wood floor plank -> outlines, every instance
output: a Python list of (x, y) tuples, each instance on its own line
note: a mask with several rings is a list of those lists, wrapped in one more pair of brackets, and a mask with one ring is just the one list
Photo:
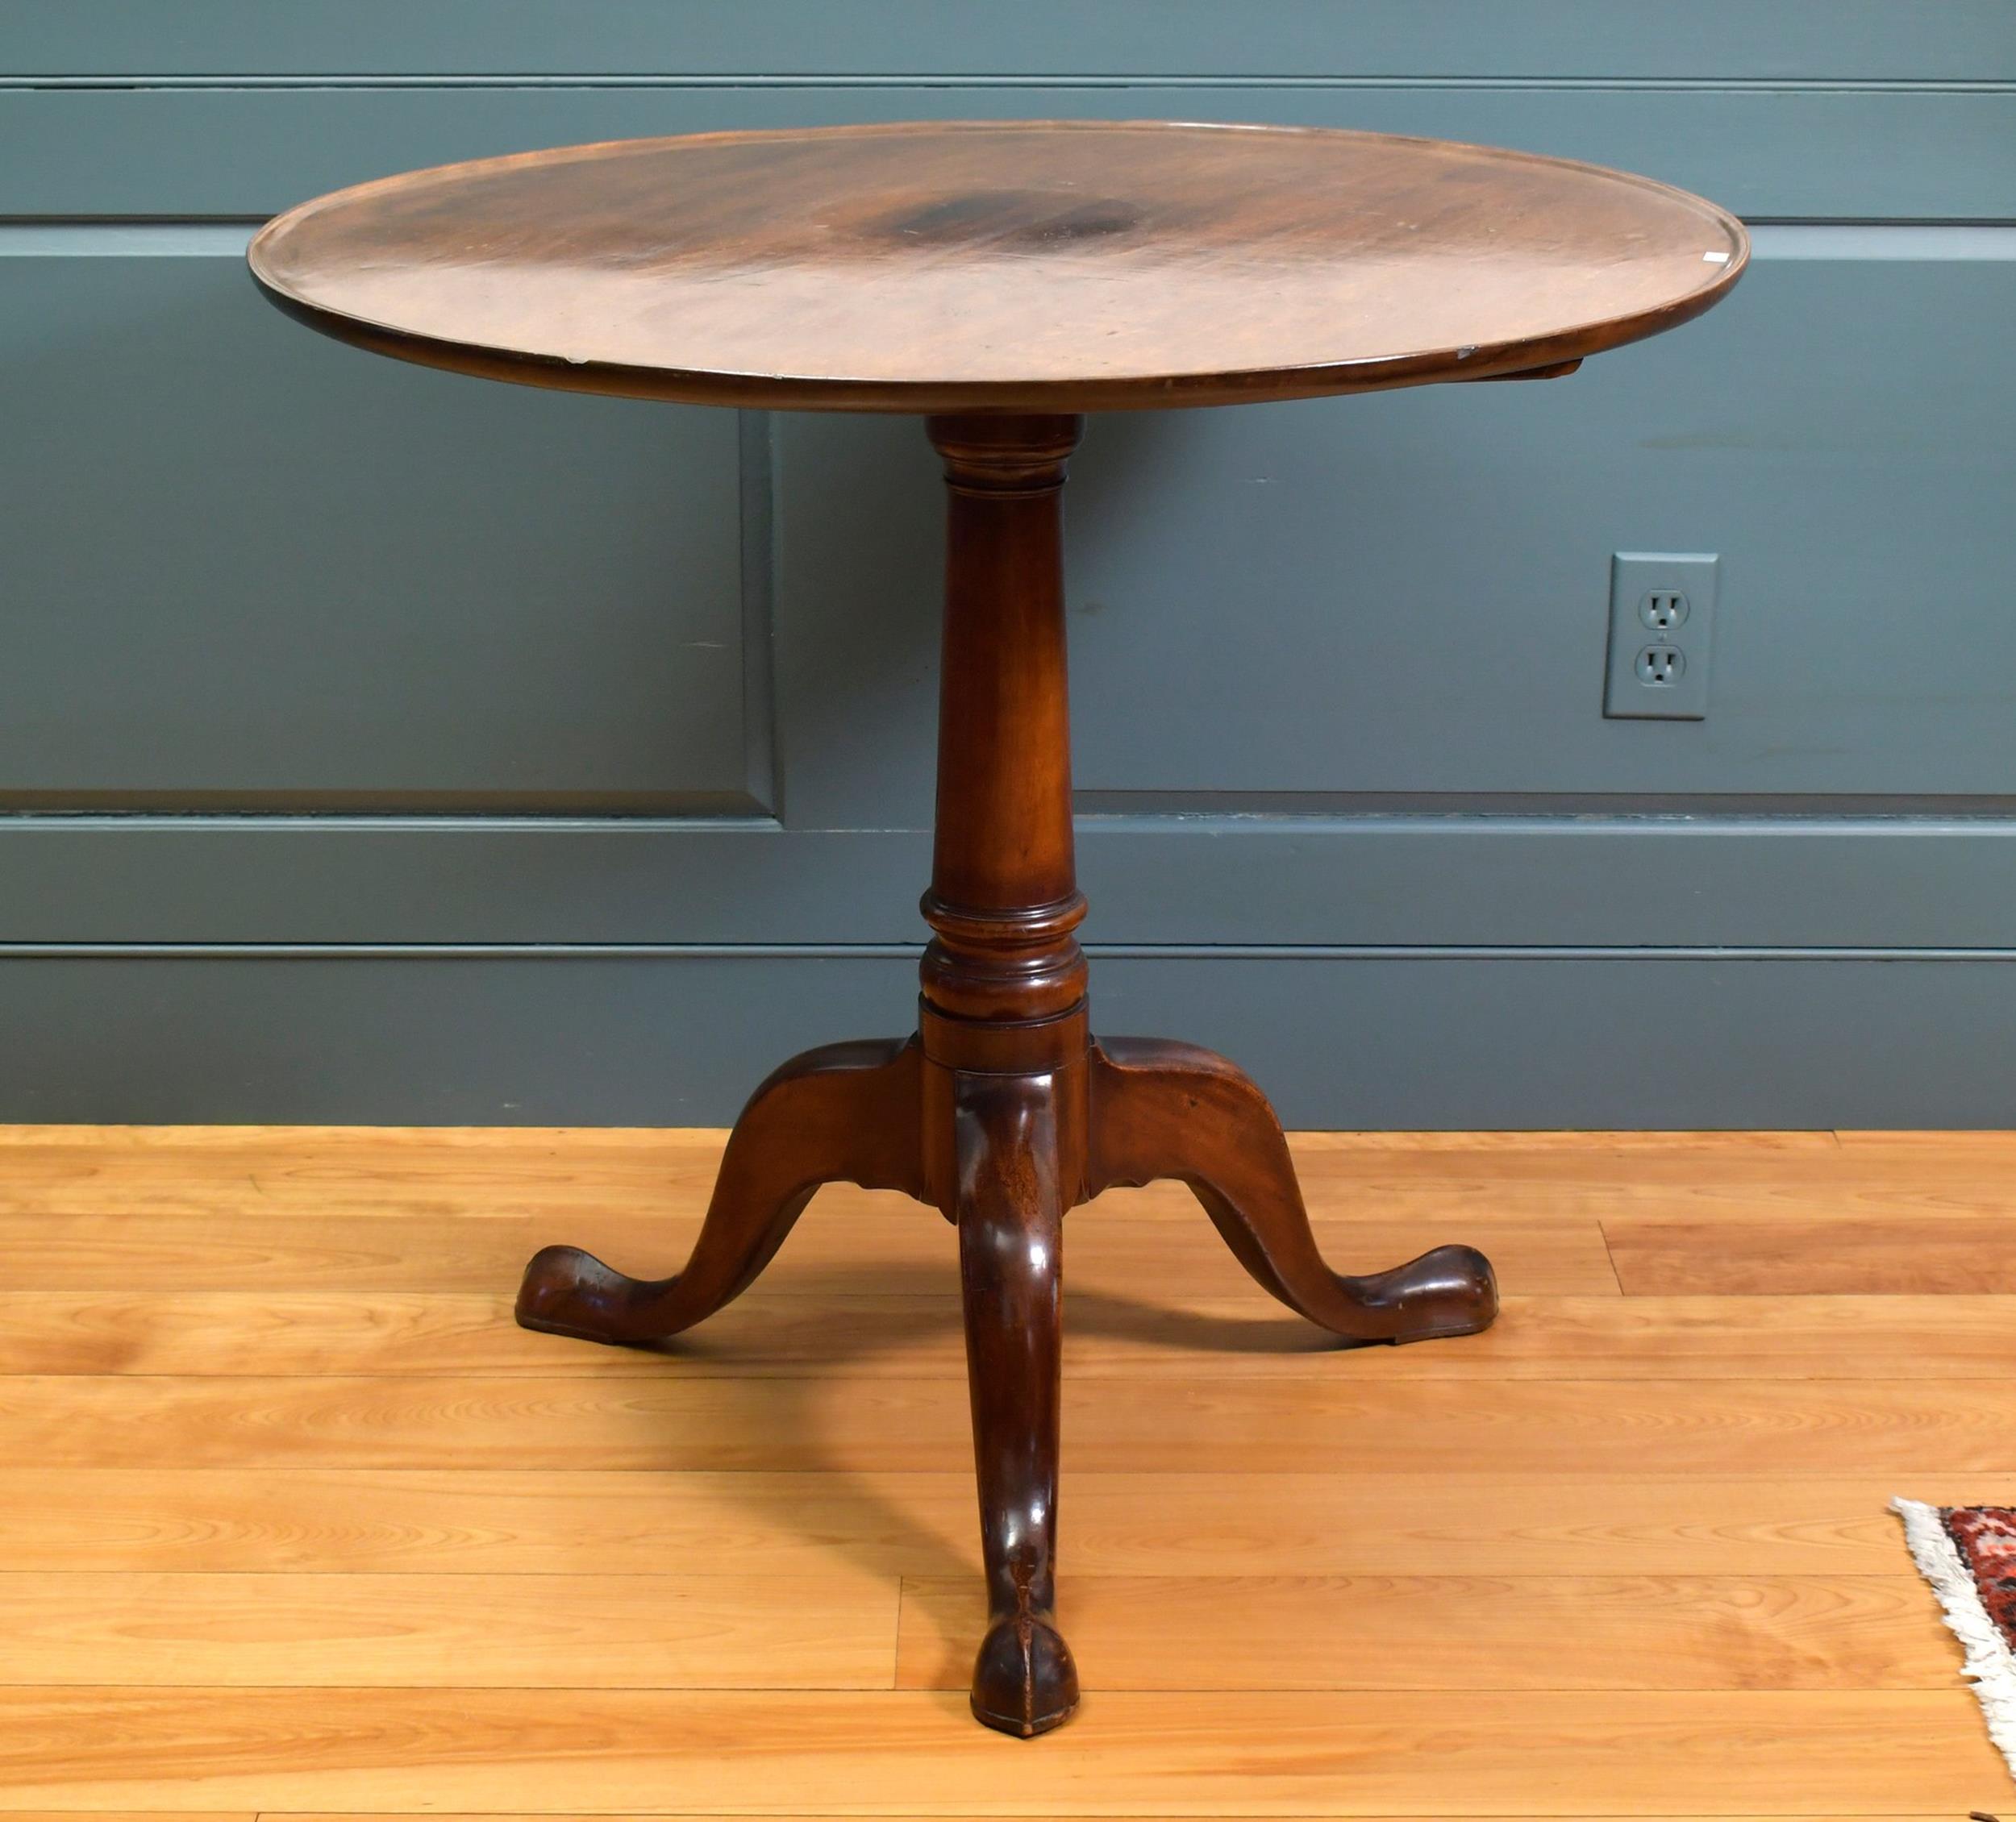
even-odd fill
[[(697, 1214), (710, 1186), (725, 1135), (706, 1129), (234, 1128), (13, 1128), (0, 1137), (0, 1214), (151, 1213), (353, 1216), (564, 1216), (577, 1212)], [(1424, 1218), (1452, 1207), (1531, 1217), (1633, 1212), (1677, 1217), (1693, 1209), (1756, 1218), (1816, 1217), (1854, 1204), (1876, 1211), (2006, 1212), (2013, 1203), (2016, 1137), (1973, 1134), (1687, 1133), (1298, 1134), (1289, 1138), (1312, 1207), (1322, 1213)], [(1148, 1193), (1139, 1208), (1181, 1214), (1188, 1198), (1170, 1188)], [(1398, 1197), (1406, 1208), (1381, 1212), (1380, 1198)], [(857, 1193), (835, 1188), (828, 1202)]]
[[(1410, 1142), (1388, 1154), (1310, 1150), (1310, 1134), (1297, 1147), (1297, 1164), (1313, 1207), (1447, 1219), (1477, 1208), (1514, 1220), (1631, 1217), (1646, 1221), (1702, 1221), (1747, 1225), (1858, 1217), (1899, 1221), (1966, 1216), (2006, 1219), (2016, 1208), (2016, 1146), (2008, 1134), (1979, 1135), (1990, 1144), (1789, 1150), (1731, 1145), (1736, 1135), (1693, 1135), (1681, 1146), (1427, 1148)], [(1611, 1135), (1620, 1141), (1653, 1135)]]
[[(330, 1213), (514, 1213), (602, 1206), (662, 1206), (668, 1197), (706, 1196), (727, 1133), (708, 1129), (20, 1126), (0, 1129), (0, 1213), (273, 1212), (288, 1208)], [(1827, 1133), (1324, 1133), (1289, 1135), (1299, 1171), (1320, 1199), (1334, 1183), (1401, 1188), (1486, 1181), (1493, 1189), (1533, 1182), (1679, 1182), (1809, 1175), (1827, 1170), (1841, 1143)], [(1973, 1159), (1976, 1171), (1993, 1171), (2016, 1148), (2005, 1134), (1999, 1151), (1983, 1147), (1998, 1135), (1941, 1135), (1918, 1154)], [(1848, 1135), (1881, 1141), (1896, 1135)]]
[[(370, 1815), (268, 1812), (256, 1818), (231, 1818), (231, 1822), (277, 1822), (284, 1812), (287, 1822), (394, 1822), (385, 1812)], [(1813, 1816), (1801, 1814), (1797, 1822), (1956, 1822), (1951, 1816), (1886, 1816), (1880, 1819), (1872, 1816)], [(526, 1813), (480, 1817), (431, 1813), (433, 1822), (532, 1822)], [(569, 1816), (541, 1816), (538, 1822), (607, 1822), (607, 1817), (577, 1812)], [(1738, 1816), (1718, 1816), (1715, 1822), (1786, 1822), (1783, 1813), (1771, 1818), (1752, 1813)], [(771, 1816), (768, 1822), (842, 1822), (837, 1816)], [(1354, 1817), (1352, 1822), (1425, 1822), (1419, 1812), (1410, 1816)], [(660, 1811), (656, 1816), (632, 1813), (629, 1822), (671, 1822), (670, 1812)], [(716, 1815), (712, 1816), (681, 1816), (678, 1822), (735, 1822), (739, 1820)], [(1635, 1817), (1631, 1822), (1699, 1822), (1699, 1818)], [(94, 1822), (155, 1822), (154, 1817), (97, 1817)], [(1625, 1822), (1620, 1816), (1577, 1816), (1574, 1822)], [(1081, 1815), (1052, 1817), (1050, 1822), (1095, 1822), (1093, 1818)], [(981, 1822), (973, 1812), (959, 1817), (941, 1817), (940, 1822)], [(56, 1822), (53, 1815), (15, 1818), (13, 1822)], [(1532, 1818), (1531, 1822), (1568, 1822), (1564, 1816)], [(876, 1822), (857, 1814), (847, 1822)], [(76, 1813), (64, 1816), (61, 1822), (79, 1822)], [(197, 1822), (197, 1819), (179, 1817), (177, 1822)]]
[(2016, 1129), (1839, 1129), (1833, 1134), (1837, 1147), (1845, 1152), (1896, 1152), (1935, 1160), (1979, 1159), (2003, 1166), (2016, 1167)]
[[(1372, 1350), (1363, 1367), (1393, 1377), (1747, 1380), (2016, 1378), (2016, 1296), (1527, 1297), (1512, 1294), (1494, 1328), (1456, 1348)], [(1265, 1375), (1244, 1366), (1253, 1344), (1243, 1330), (1227, 1329), (1226, 1341), (1245, 1351), (1222, 1354), (1233, 1371), (1274, 1377), (1295, 1368), (1277, 1354)], [(1184, 1334), (1179, 1317), (1170, 1321), (1168, 1346), (1209, 1347), (1213, 1337)], [(1278, 1337), (1287, 1353), (1293, 1336)]]
[[(0, 1561), (9, 1570), (640, 1574), (702, 1563), (714, 1574), (805, 1576), (837, 1564), (922, 1578), (966, 1575), (977, 1566), (972, 1472), (964, 1466), (927, 1474), (550, 1472), (533, 1470), (62, 1469), (0, 1466)], [(1910, 1566), (1889, 1500), (1900, 1491), (1935, 1504), (2016, 1503), (2016, 1471), (1897, 1474), (1883, 1469), (1834, 1477), (1496, 1473), (1482, 1497), (1441, 1474), (1360, 1473), (1347, 1464), (1335, 1474), (1076, 1473), (1068, 1482), (1061, 1536), (1068, 1575), (1253, 1574), (1623, 1574), (1735, 1575), (1902, 1574)]]
[(10, 1570), (523, 1574), (656, 1573), (672, 1565), (702, 1565), (715, 1574), (805, 1576), (849, 1564), (885, 1573), (957, 1573), (978, 1562), (970, 1471), (929, 1474), (552, 1472), (451, 1466), (436, 1470), (256, 1468), (71, 1470), (0, 1466), (0, 1562)]
[[(1370, 1577), (1068, 1577), (1060, 1613), (1081, 1664), (1095, 1667), (1100, 1688), (1135, 1690), (1572, 1691), (1951, 1688), (1958, 1651), (1916, 1575), (1883, 1577), (1487, 1576), (1473, 1574)], [(986, 1620), (985, 1593), (972, 1578), (904, 1582), (898, 1687), (964, 1690)]]
[(148, 1803), (198, 1809), (572, 1812), (590, 1787), (599, 1810), (662, 1812), (670, 1792), (688, 1810), (1023, 1814), (1524, 1816), (1959, 1812), (2006, 1800), (2010, 1779), (1966, 1691), (1541, 1694), (1123, 1694), (1093, 1691), (1077, 1720), (1038, 1747), (972, 1728), (961, 1697), (934, 1693), (730, 1695), (622, 1691), (0, 1691), (0, 1806), (46, 1808)]
[[(895, 1579), (829, 1563), (821, 1576), (522, 1575), (356, 1574), (67, 1573), (9, 1579), (0, 1608), (0, 1684), (725, 1688), (887, 1687), (896, 1629)], [(1079, 1653), (1102, 1662), (1102, 1687), (1123, 1689), (1693, 1689), (1950, 1687), (1955, 1649), (1915, 1577), (1471, 1576), (1072, 1578), (1064, 1612)], [(985, 1618), (985, 1601), (970, 1575), (904, 1583), (900, 1687), (963, 1689)]]
[[(554, 1241), (582, 1246), (618, 1265), (649, 1274), (676, 1269), (696, 1235), (705, 1198), (689, 1198), (677, 1211), (581, 1213), (570, 1219), (519, 1216), (482, 1219), (285, 1212), (265, 1216), (173, 1213), (136, 1216), (126, 1213), (0, 1215), (0, 1254), (9, 1260), (9, 1288), (21, 1291), (328, 1292), (343, 1287), (380, 1292), (510, 1293), (531, 1253)], [(956, 1282), (956, 1236), (937, 1214), (898, 1196), (839, 1189), (821, 1193), (762, 1280), (767, 1296), (938, 1295)], [(1385, 1267), (1459, 1237), (1489, 1250), (1506, 1279), (1527, 1294), (1614, 1295), (1618, 1286), (1597, 1221), (1548, 1217), (1520, 1222), (1481, 1214), (1456, 1226), (1441, 1214), (1422, 1220), (1318, 1216), (1318, 1237), (1341, 1271)], [(1259, 1297), (1201, 1213), (1185, 1197), (1176, 1220), (1152, 1212), (1155, 1192), (1118, 1192), (1073, 1217), (1064, 1258), (1073, 1292), (1137, 1300), (1143, 1284), (1178, 1281), (1206, 1296)]]
[(1860, 1215), (1760, 1224), (1708, 1219), (1664, 1220), (1625, 1216), (1606, 1219), (1604, 1225), (1621, 1283), (1628, 1296), (1822, 1296), (2009, 1294), (2016, 1290), (2016, 1225), (2006, 1213), (1888, 1217)]
[(1461, 1179), (1385, 1180), (1360, 1176), (1313, 1180), (1307, 1187), (1312, 1209), (1363, 1212), (1368, 1218), (1448, 1222), (1460, 1220), (1466, 1210), (1488, 1210), (1493, 1218), (1516, 1223), (1622, 1219), (1680, 1222), (1698, 1221), (1745, 1228), (1846, 1218), (1904, 1222), (1947, 1219), (2006, 1219), (2016, 1204), (2009, 1179), (1983, 1171), (1919, 1172), (1901, 1169), (1849, 1172), (1836, 1164), (1822, 1170), (1760, 1171), (1736, 1175), (1704, 1170), (1689, 1174), (1677, 1165), (1655, 1176), (1631, 1173), (1500, 1180), (1478, 1169)]
[[(1322, 1220), (1445, 1221), (1460, 1217), (1535, 1225), (1629, 1215), (1651, 1220), (1813, 1220), (1829, 1217), (2006, 1216), (2016, 1202), (2009, 1162), (2016, 1144), (1997, 1149), (1864, 1149), (1850, 1153), (1729, 1148), (1738, 1135), (1710, 1135), (1684, 1147), (1480, 1147), (1473, 1143), (1424, 1150), (1418, 1135), (1402, 1148), (1335, 1151), (1316, 1144), (1330, 1135), (1297, 1135), (1291, 1142), (1310, 1211)], [(263, 1154), (141, 1152), (141, 1168), (69, 1154), (52, 1168), (13, 1150), (0, 1181), (0, 1221), (120, 1213), (131, 1220), (494, 1220), (567, 1225), (582, 1221), (698, 1220), (721, 1158), (719, 1146), (657, 1142), (624, 1153), (530, 1155), (521, 1147), (398, 1150), (375, 1157), (299, 1150), (284, 1166)], [(1195, 1221), (1196, 1204), (1181, 1185), (1160, 1183), (1133, 1192), (1108, 1192), (1078, 1225), (1118, 1213), (1141, 1220)], [(814, 1206), (836, 1220), (871, 1208), (910, 1208), (904, 1198), (829, 1184)]]
[(258, 1822), (257, 1812), (248, 1810), (235, 1812), (213, 1812), (98, 1808), (83, 1811), (7, 1811), (10, 1822), (165, 1822), (171, 1816), (175, 1822)]
[(0, 1211), (29, 1214), (118, 1211), (129, 1214), (246, 1213), (267, 1218), (285, 1212), (406, 1215), (544, 1213), (614, 1206), (656, 1208), (680, 1196), (705, 1200), (726, 1136), (708, 1129), (298, 1127), (10, 1127), (0, 1133)]
[(0, 1606), (0, 1685), (255, 1686), (884, 1689), (890, 1686), (898, 1606), (893, 1579), (829, 1561), (817, 1576), (534, 1574), (500, 1579), (481, 1574), (134, 1574), (100, 1571), (6, 1577)]
[[(681, 1376), (964, 1377), (964, 1342), (955, 1284), (931, 1296), (774, 1296), (760, 1286), (656, 1354), (584, 1345), (518, 1328), (509, 1295), (378, 1291), (194, 1292), (0, 1292), (0, 1359), (15, 1374), (450, 1376), (511, 1373), (597, 1379), (660, 1378), (673, 1360)], [(2016, 1297), (1528, 1297), (1511, 1294), (1494, 1329), (1458, 1346), (1372, 1350), (1354, 1354), (1348, 1370), (1356, 1379), (1876, 1379), (1901, 1376), (2016, 1379)], [(1310, 1371), (1310, 1357), (1340, 1352), (1335, 1340), (1251, 1289), (1227, 1299), (1198, 1298), (1182, 1284), (1158, 1282), (1156, 1302), (1071, 1290), (1064, 1367), (1070, 1379), (1155, 1378), (1207, 1354), (1215, 1376), (1245, 1379), (1295, 1377)]]
[[(1881, 1468), (1897, 1476), (2016, 1470), (2016, 1382), (1991, 1380), (1660, 1382), (1402, 1380), (1352, 1375), (1350, 1354), (1320, 1358), (1303, 1375), (1241, 1381), (1171, 1368), (1150, 1399), (1131, 1398), (1097, 1379), (1066, 1386), (1063, 1425), (1065, 1470), (1294, 1472), (1368, 1460), (1392, 1472), (1443, 1472), (1462, 1482), (1521, 1473), (1835, 1474)], [(551, 1469), (938, 1470), (966, 1459), (970, 1449), (965, 1392), (952, 1380), (683, 1378), (669, 1361), (663, 1378), (224, 1378), (59, 1376), (0, 1379), (0, 1458), (71, 1466), (543, 1467)]]
[[(115, 1147), (0, 1146), (0, 1214), (244, 1215), (264, 1219), (298, 1214), (395, 1218), (567, 1217), (576, 1213), (693, 1213), (704, 1206), (722, 1151), (720, 1136), (689, 1131), (629, 1135), (563, 1132), (539, 1144), (504, 1129), (443, 1135), (335, 1129), (294, 1138), (284, 1129), (203, 1144)], [(1343, 1152), (1318, 1142), (1336, 1134), (1290, 1137), (1313, 1207), (1323, 1213), (1379, 1213), (1342, 1205), (1363, 1195), (1425, 1196), (1438, 1204), (1488, 1178), (1493, 1189), (1527, 1201), (1549, 1188), (1643, 1183), (1666, 1177), (1691, 1189), (1709, 1181), (1802, 1182), (1827, 1173), (1772, 1155), (1745, 1163), (1718, 1157), (1706, 1167), (1698, 1149), (1668, 1154), (1627, 1146), (1600, 1154), (1585, 1148), (1383, 1147)], [(1195, 1206), (1181, 1187), (1166, 1183), (1127, 1197), (1139, 1211), (1177, 1215)], [(838, 1184), (821, 1192), (828, 1205), (849, 1206), (863, 1192)]]

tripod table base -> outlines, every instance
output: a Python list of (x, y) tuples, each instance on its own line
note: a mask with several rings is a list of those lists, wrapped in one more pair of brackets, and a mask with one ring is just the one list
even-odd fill
[(936, 1206), (957, 1228), (989, 1619), (975, 1666), (972, 1708), (986, 1725), (1028, 1737), (1065, 1720), (1078, 1701), (1077, 1672), (1056, 1619), (1055, 1556), (1060, 1397), (1061, 1254), (1064, 1213), (1110, 1188), (1173, 1178), (1187, 1182), (1239, 1262), (1261, 1286), (1299, 1314), (1352, 1343), (1413, 1342), (1472, 1333), (1489, 1325), (1497, 1308), (1491, 1267), (1473, 1248), (1440, 1246), (1407, 1264), (1361, 1278), (1334, 1273), (1318, 1253), (1280, 1125), (1258, 1087), (1223, 1057), (1181, 1043), (1141, 1039), (1089, 1040), (1083, 1006), (1042, 1025), (988, 1034), (1032, 1053), (1024, 1070), (962, 1068), (931, 1055), (931, 1015), (920, 1038), (825, 1046), (789, 1062), (756, 1092), (733, 1130), (702, 1231), (682, 1271), (655, 1282), (627, 1277), (573, 1247), (548, 1246), (531, 1261), (517, 1301), (524, 1326), (603, 1343), (648, 1346), (700, 1322), (747, 1287), (775, 1253), (819, 1184), (835, 1180), (902, 1191)]

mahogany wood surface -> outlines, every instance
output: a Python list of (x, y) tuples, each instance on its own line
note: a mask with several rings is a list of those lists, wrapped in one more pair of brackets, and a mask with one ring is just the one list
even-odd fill
[(415, 172), (317, 198), (274, 220), (253, 242), (252, 269), (276, 302), (321, 330), (385, 353), (460, 371), (565, 389), (735, 405), (912, 411), (1002, 409), (1066, 412), (1300, 397), (1555, 368), (1672, 326), (1706, 309), (1735, 282), (1748, 255), (1743, 227), (1712, 203), (1643, 177), (1516, 152), (1339, 130), (1138, 122), (905, 123), (711, 135), (565, 148)]
[(1139, 123), (1019, 123), (730, 135), (578, 148), (410, 174), (304, 205), (260, 233), (250, 259), (270, 295), (314, 326), (389, 355), (531, 383), (747, 406), (851, 406), (922, 412), (943, 464), (948, 505), (936, 815), (918, 1032), (910, 1040), (827, 1046), (788, 1063), (756, 1092), (736, 1126), (685, 1268), (669, 1279), (631, 1279), (575, 1246), (546, 1246), (529, 1263), (516, 1309), (525, 1327), (631, 1346), (662, 1341), (723, 1308), (762, 1271), (822, 1183), (898, 1190), (935, 1206), (957, 1227), (988, 1620), (972, 1673), (972, 1712), (990, 1727), (1027, 1738), (1059, 1725), (1078, 1703), (1078, 1675), (1056, 1615), (1064, 1216), (1106, 1188), (1173, 1178), (1189, 1185), (1240, 1265), (1289, 1308), (1348, 1342), (1409, 1342), (1476, 1334), (1498, 1313), (1493, 1267), (1475, 1249), (1445, 1243), (1393, 1270), (1346, 1277), (1322, 1258), (1280, 1127), (1262, 1092), (1227, 1060), (1180, 1043), (1092, 1040), (1074, 861), (1060, 498), (1084, 410), (1285, 397), (1449, 380), (1553, 376), (1591, 354), (1697, 314), (1735, 282), (1747, 251), (1741, 227), (1713, 206), (1639, 178), (1509, 152), (1363, 134)]

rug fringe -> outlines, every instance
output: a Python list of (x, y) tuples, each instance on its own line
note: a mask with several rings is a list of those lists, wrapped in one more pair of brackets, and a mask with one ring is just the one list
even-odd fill
[(1947, 1626), (1961, 1642), (1966, 1656), (1963, 1674), (1973, 1681), (1990, 1736), (2016, 1776), (2016, 1657), (1981, 1604), (1972, 1577), (1944, 1525), (1939, 1508), (1897, 1497), (1892, 1508), (1901, 1516), (1913, 1558), (1939, 1599)]

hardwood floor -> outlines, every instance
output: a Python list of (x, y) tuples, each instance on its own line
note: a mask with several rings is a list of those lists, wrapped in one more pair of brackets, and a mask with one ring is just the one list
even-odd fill
[(0, 1809), (18, 1816), (210, 1818), (964, 1816), (1808, 1820), (2016, 1817), (2016, 1800), (1887, 1501), (2016, 1502), (2016, 1134), (1306, 1135), (1295, 1146), (1324, 1245), (1348, 1269), (1470, 1238), (1494, 1254), (1508, 1299), (1497, 1329), (1454, 1344), (1341, 1352), (1252, 1288), (1184, 1192), (1115, 1192), (1068, 1220), (1063, 1604), (1089, 1693), (1068, 1728), (1027, 1745), (972, 1726), (963, 1691), (982, 1620), (952, 1234), (933, 1213), (885, 1195), (827, 1191), (756, 1290), (670, 1351), (626, 1354), (519, 1331), (508, 1316), (518, 1267), (543, 1242), (586, 1243), (626, 1266), (669, 1268), (695, 1229), (722, 1135), (694, 1133), (0, 1128)]

